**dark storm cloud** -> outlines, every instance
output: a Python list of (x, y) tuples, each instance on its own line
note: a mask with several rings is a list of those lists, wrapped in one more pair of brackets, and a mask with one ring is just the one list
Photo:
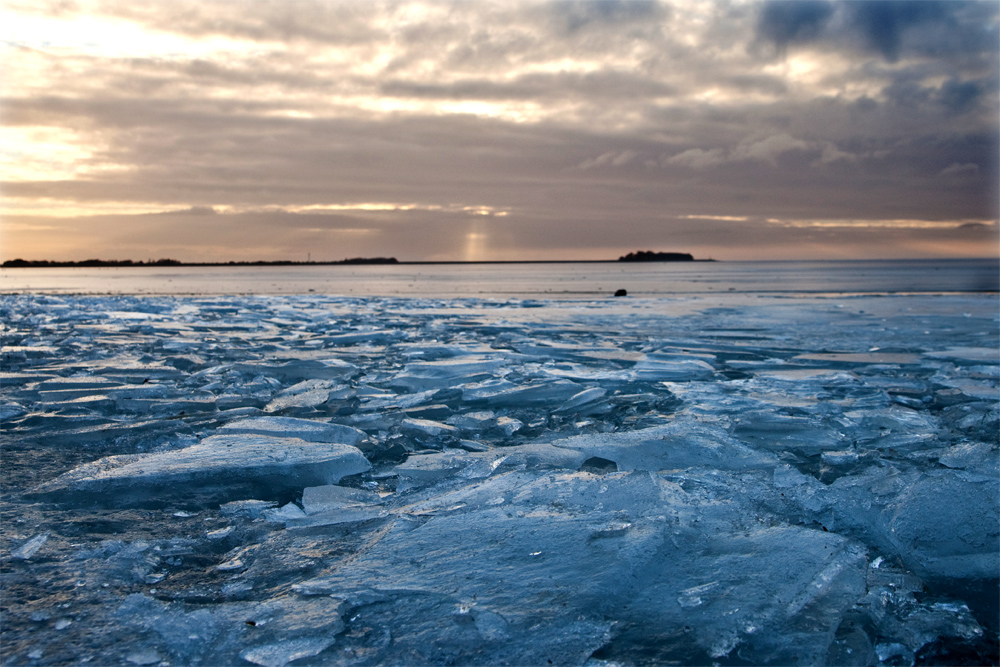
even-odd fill
[(851, 25), (860, 31), (869, 47), (878, 51), (886, 60), (895, 61), (899, 55), (904, 32), (911, 28), (929, 23), (944, 24), (950, 27), (957, 25), (951, 20), (953, 12), (961, 11), (963, 3), (952, 0), (941, 2), (930, 0), (923, 0), (916, 2), (909, 0), (869, 0), (865, 2), (846, 3), (845, 7), (850, 17)]
[(830, 2), (817, 2), (805, 0), (801, 2), (778, 1), (764, 3), (760, 11), (757, 26), (758, 37), (771, 42), (783, 52), (790, 43), (813, 41), (820, 35), (834, 13), (834, 5)]
[(995, 3), (954, 0), (842, 0), (838, 2), (777, 0), (761, 4), (756, 25), (757, 40), (773, 44), (781, 54), (791, 45), (823, 42), (842, 48), (858, 48), (881, 55), (884, 60), (894, 62), (906, 53), (940, 56), (950, 54), (995, 52), (997, 35), (995, 19), (997, 9)]

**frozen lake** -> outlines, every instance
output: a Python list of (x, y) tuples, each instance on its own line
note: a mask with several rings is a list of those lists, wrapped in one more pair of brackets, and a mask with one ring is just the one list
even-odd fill
[[(0, 302), (3, 486), (0, 555), (4, 612), (0, 652), (6, 665), (584, 665), (993, 664), (998, 657), (1000, 306), (995, 289), (995, 261), (947, 263), (831, 264), (818, 275), (805, 264), (743, 265), (448, 267), (4, 271)], [(637, 296), (606, 298), (620, 286)]]
[(310, 292), (329, 295), (506, 298), (594, 298), (625, 289), (632, 295), (647, 297), (730, 292), (741, 293), (936, 293), (997, 291), (1000, 286), (1000, 262), (996, 259), (972, 260), (898, 260), (886, 261), (629, 263), (592, 263), (471, 265), (191, 267), (0, 269), (0, 292), (31, 292), (87, 294), (212, 295), (237, 294), (306, 294)]

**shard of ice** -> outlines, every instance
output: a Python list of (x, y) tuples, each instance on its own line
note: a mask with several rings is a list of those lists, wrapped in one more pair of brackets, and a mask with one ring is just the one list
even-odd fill
[(306, 296), (137, 297), (4, 295), (0, 297), (5, 538), (3, 655), (10, 664), (342, 665), (538, 665), (749, 664), (905, 665), (998, 662), (1000, 533), (1000, 340), (995, 295), (732, 295), (563, 301)]
[(165, 497), (202, 496), (227, 500), (278, 497), (307, 486), (334, 484), (344, 477), (366, 471), (371, 466), (357, 448), (343, 444), (307, 442), (301, 439), (254, 435), (219, 435), (206, 438), (195, 445), (177, 450), (141, 455), (111, 456), (79, 467), (32, 490), (30, 494), (72, 503), (87, 502), (120, 506), (162, 503)]

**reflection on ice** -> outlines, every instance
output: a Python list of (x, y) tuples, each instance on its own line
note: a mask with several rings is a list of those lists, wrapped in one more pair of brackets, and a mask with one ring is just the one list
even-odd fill
[(321, 297), (173, 298), (7, 296), (1, 300), (5, 479), (5, 654), (11, 662), (122, 664), (284, 665), (927, 664), (998, 659), (997, 563), (1000, 556), (1000, 360), (995, 296), (798, 298), (735, 297), (589, 302), (399, 300)]

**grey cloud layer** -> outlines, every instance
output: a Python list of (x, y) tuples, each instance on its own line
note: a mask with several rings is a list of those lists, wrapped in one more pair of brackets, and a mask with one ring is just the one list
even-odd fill
[[(356, 202), (391, 202), (446, 206), (489, 206), (511, 211), (501, 225), (512, 252), (569, 236), (583, 249), (682, 242), (740, 249), (767, 240), (787, 256), (805, 234), (765, 223), (729, 223), (716, 239), (717, 225), (681, 221), (690, 214), (807, 219), (989, 220), (998, 216), (998, 5), (988, 2), (813, 2), (676, 4), (599, 1), (544, 3), (432, 2), (425, 13), (412, 3), (304, 2), (102, 3), (96, 7), (58, 4), (65, 16), (110, 15), (197, 40), (236, 38), (242, 45), (216, 55), (107, 57), (22, 46), (8, 50), (8, 60), (47, 67), (46, 84), (4, 83), (3, 124), (75, 128), (96, 141), (91, 165), (118, 165), (70, 180), (5, 182), (5, 196), (162, 203), (165, 209), (193, 206), (287, 207)], [(351, 232), (360, 252), (401, 254), (418, 247), (422, 258), (459, 243), (450, 239), (469, 225), (468, 214), (396, 213), (350, 221), (353, 228), (381, 229), (379, 239)], [(263, 214), (243, 221), (250, 229), (266, 218), (280, 247), (297, 248), (317, 216)], [(839, 230), (837, 243), (866, 242), (861, 232)], [(967, 229), (941, 241), (968, 239)], [(933, 234), (908, 232), (922, 244)], [(814, 67), (803, 75), (790, 66)]]

